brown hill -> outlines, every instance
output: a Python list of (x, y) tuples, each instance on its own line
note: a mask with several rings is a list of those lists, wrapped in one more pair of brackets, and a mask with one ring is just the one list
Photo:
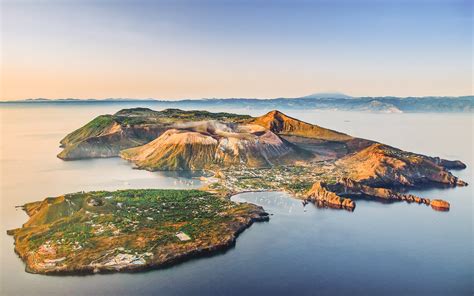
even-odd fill
[(377, 187), (412, 186), (433, 183), (455, 186), (462, 186), (467, 184), (454, 176), (434, 158), (405, 151), (379, 143), (376, 143), (368, 147), (352, 154), (347, 155), (336, 162), (336, 165), (346, 173), (348, 178), (361, 183)]
[(351, 136), (315, 125), (304, 122), (286, 115), (276, 110), (274, 110), (262, 116), (254, 119), (249, 122), (259, 125), (277, 134), (282, 135), (297, 136), (328, 141), (345, 141), (353, 139)]
[(340, 158), (348, 154), (366, 147), (374, 143), (373, 141), (352, 137), (346, 134), (304, 122), (286, 115), (281, 112), (274, 110), (260, 117), (251, 120), (250, 122), (261, 126), (272, 131), (284, 139), (304, 150), (312, 152), (314, 156), (314, 160), (331, 160)]
[(241, 125), (235, 126), (218, 122), (207, 121), (190, 125), (184, 125), (182, 130), (170, 129), (153, 141), (145, 145), (125, 150), (121, 152), (120, 156), (135, 163), (138, 167), (150, 170), (196, 170), (218, 166), (226, 166), (242, 164), (252, 167), (267, 167), (275, 164), (292, 163), (311, 157), (309, 153), (302, 151), (270, 131), (254, 125)]
[(125, 150), (120, 153), (121, 157), (133, 161), (138, 167), (153, 170), (168, 170), (191, 169), (201, 168), (205, 164), (212, 163), (214, 159), (213, 155), (217, 146), (217, 141), (213, 138), (197, 132), (179, 131), (181, 130), (171, 129), (162, 134), (160, 137), (145, 145), (138, 147)]

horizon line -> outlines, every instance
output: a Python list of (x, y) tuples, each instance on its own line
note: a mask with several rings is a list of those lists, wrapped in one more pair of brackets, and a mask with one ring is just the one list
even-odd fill
[(143, 98), (133, 97), (129, 98), (113, 97), (91, 98), (76, 98), (72, 97), (64, 98), (44, 98), (40, 97), (36, 98), (12, 99), (8, 100), (0, 100), (0, 103), (17, 102), (47, 102), (57, 101), (61, 102), (70, 101), (147, 101), (171, 102), (190, 101), (215, 100), (266, 100), (289, 99), (349, 99), (382, 98), (397, 98), (401, 99), (410, 98), (416, 98), (420, 99), (427, 98), (454, 98), (473, 97), (474, 94), (458, 95), (454, 96), (450, 95), (435, 95), (413, 96), (396, 96), (392, 95), (376, 96), (354, 96), (346, 95), (341, 93), (333, 96), (327, 96), (316, 94), (298, 97), (275, 97), (269, 98), (247, 97), (212, 97), (190, 98), (179, 98), (175, 99), (159, 98), (147, 97), (149, 98)]

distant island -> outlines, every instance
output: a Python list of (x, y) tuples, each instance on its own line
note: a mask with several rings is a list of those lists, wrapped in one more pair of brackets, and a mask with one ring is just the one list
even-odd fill
[(404, 151), (381, 143), (352, 136), (292, 118), (277, 110), (258, 117), (228, 113), (214, 113), (206, 111), (185, 111), (178, 109), (153, 110), (146, 108), (123, 109), (113, 115), (101, 115), (61, 139), (62, 152), (57, 157), (70, 161), (90, 158), (121, 157), (133, 163), (136, 168), (154, 171), (199, 170), (206, 185), (200, 191), (135, 190), (70, 194), (22, 206), (31, 218), (22, 228), (9, 231), (15, 238), (15, 248), (27, 265), (27, 271), (42, 273), (130, 271), (167, 265), (189, 257), (227, 248), (235, 241), (236, 235), (255, 221), (267, 220), (268, 216), (262, 208), (248, 204), (234, 204), (227, 197), (240, 192), (251, 191), (284, 191), (302, 200), (303, 205), (312, 202), (317, 206), (354, 211), (357, 197), (383, 202), (403, 202), (423, 204), (439, 211), (449, 211), (450, 205), (447, 201), (416, 196), (405, 192), (409, 188), (439, 186), (467, 186), (465, 182), (453, 175), (449, 170), (467, 168), (460, 160), (447, 160)]
[(231, 108), (288, 109), (304, 109), (353, 111), (387, 113), (434, 112), (446, 112), (457, 113), (474, 112), (474, 96), (462, 96), (454, 97), (446, 96), (442, 97), (438, 96), (416, 97), (395, 97), (391, 96), (379, 97), (352, 97), (344, 94), (336, 93), (319, 93), (302, 97), (290, 98), (259, 99), (255, 98), (221, 98), (199, 99), (168, 100), (148, 98), (139, 99), (121, 98), (95, 99), (76, 99), (72, 98), (62, 99), (45, 99), (41, 98), (16, 101), (0, 101), (0, 105), (23, 104), (111, 104), (115, 103), (130, 104), (145, 103), (154, 105), (158, 108), (162, 107), (205, 109), (217, 106)]

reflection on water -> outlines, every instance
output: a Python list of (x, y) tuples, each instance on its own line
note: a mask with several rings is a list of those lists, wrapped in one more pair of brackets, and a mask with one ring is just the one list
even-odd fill
[(293, 215), (300, 214), (306, 212), (306, 207), (315, 206), (310, 203), (305, 206), (302, 201), (297, 199), (291, 198), (285, 193), (273, 192), (270, 194), (263, 194), (260, 192), (249, 192), (247, 193), (237, 194), (231, 198), (232, 201), (237, 202), (244, 202), (256, 204), (264, 207), (267, 212), (273, 215), (275, 214), (280, 215)]
[[(18, 227), (28, 219), (25, 214), (13, 206), (69, 192), (134, 188), (191, 188), (200, 186), (199, 180), (187, 174), (142, 171), (133, 169), (129, 163), (117, 158), (62, 162), (54, 156), (60, 151), (58, 144), (63, 136), (100, 114), (116, 112), (124, 106), (117, 104), (88, 106), (0, 107), (1, 132), (0, 136), (0, 181), (1, 295), (141, 295), (146, 294), (175, 295), (290, 294), (313, 295), (341, 294), (362, 295), (435, 295), (472, 295), (472, 186), (453, 189), (435, 189), (410, 192), (424, 197), (445, 199), (451, 203), (451, 212), (436, 212), (423, 205), (402, 203), (385, 204), (360, 199), (354, 212), (317, 208), (311, 203), (304, 207), (300, 200), (292, 199), (283, 193), (269, 192), (239, 194), (232, 199), (261, 205), (272, 215), (269, 222), (255, 224), (238, 238), (236, 247), (225, 253), (214, 257), (189, 261), (171, 268), (135, 274), (114, 274), (79, 277), (74, 276), (60, 277), (34, 275), (24, 272), (24, 265), (13, 252), (13, 240), (5, 234), (7, 229)], [(468, 169), (454, 173), (472, 184), (472, 115), (408, 114), (371, 114), (340, 112), (298, 111), (289, 110), (289, 115), (354, 135), (384, 142), (411, 151), (453, 159), (460, 159), (467, 163)], [(216, 107), (215, 111), (240, 112), (258, 116), (268, 110), (227, 110)]]

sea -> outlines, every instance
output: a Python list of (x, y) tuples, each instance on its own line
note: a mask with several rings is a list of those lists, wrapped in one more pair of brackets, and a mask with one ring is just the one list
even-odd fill
[[(263, 206), (271, 214), (269, 222), (255, 223), (238, 237), (235, 247), (214, 256), (190, 260), (171, 267), (139, 273), (122, 273), (79, 276), (49, 276), (26, 273), (24, 264), (14, 251), (13, 238), (6, 234), (6, 230), (20, 227), (29, 218), (17, 205), (71, 192), (136, 188), (198, 188), (203, 184), (191, 173), (151, 172), (134, 169), (127, 161), (117, 158), (64, 161), (55, 157), (60, 151), (59, 142), (64, 136), (101, 114), (111, 114), (125, 108), (146, 107), (158, 110), (176, 106), (149, 102), (69, 103), (23, 103), (0, 104), (0, 295), (473, 295), (473, 186), (444, 189), (438, 188), (410, 191), (422, 197), (446, 199), (452, 205), (449, 212), (438, 212), (424, 205), (403, 203), (382, 203), (371, 200), (358, 200), (355, 212), (318, 208), (311, 204), (306, 205), (282, 192), (241, 193), (231, 198), (236, 202), (249, 202)], [(409, 151), (450, 159), (458, 159), (467, 164), (468, 169), (452, 172), (468, 183), (473, 183), (473, 114), (407, 113), (396, 114), (349, 112), (334, 110), (290, 110), (281, 110), (292, 117), (355, 136), (374, 140)], [(271, 110), (240, 109), (215, 106), (207, 110), (247, 114), (259, 116)]]

